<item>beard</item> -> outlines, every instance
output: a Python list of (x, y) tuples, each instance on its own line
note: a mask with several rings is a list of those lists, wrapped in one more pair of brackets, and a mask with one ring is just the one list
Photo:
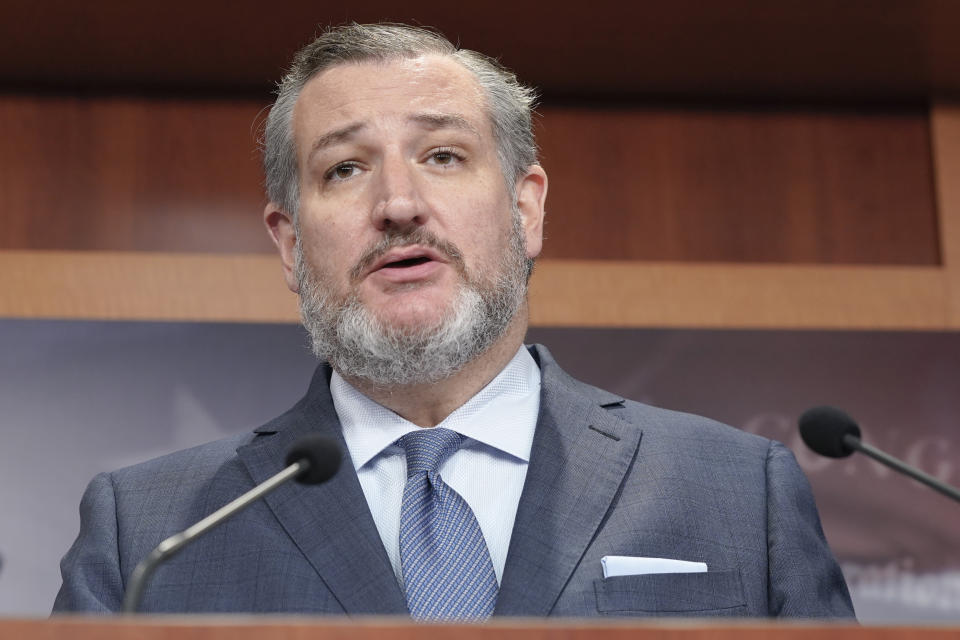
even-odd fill
[(296, 262), (302, 322), (310, 335), (314, 354), (325, 359), (343, 376), (362, 379), (379, 386), (433, 383), (453, 375), (483, 353), (503, 335), (525, 300), (533, 261), (526, 257), (524, 237), (519, 212), (514, 210), (506, 249), (494, 269), (469, 273), (459, 249), (422, 228), (385, 234), (381, 240), (367, 251), (350, 272), (350, 283), (356, 283), (367, 268), (390, 249), (413, 244), (431, 247), (445, 255), (460, 275), (458, 289), (447, 307), (435, 321), (411, 326), (396, 326), (385, 323), (364, 306), (354, 290), (338, 297), (329, 279), (306, 264), (302, 254), (301, 235), (297, 229)]

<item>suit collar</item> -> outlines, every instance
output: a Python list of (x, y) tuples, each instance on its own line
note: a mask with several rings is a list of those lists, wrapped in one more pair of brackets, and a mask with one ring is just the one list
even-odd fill
[[(325, 484), (312, 486), (288, 483), (267, 496), (265, 500), (281, 525), (306, 557), (347, 614), (407, 614), (406, 604), (377, 531), (356, 475), (349, 460), (345, 460), (339, 472)], [(251, 443), (238, 449), (237, 454), (257, 484), (281, 470), (288, 450), (298, 438), (311, 433), (320, 433), (338, 442), (344, 455), (348, 455), (329, 391), (330, 367), (323, 365), (317, 369), (306, 396), (291, 410), (256, 430), (257, 435)]]
[(530, 350), (541, 366), (542, 386), (541, 408), (525, 485), (520, 500), (495, 614), (515, 616), (547, 616), (618, 496), (623, 481), (635, 458), (642, 431), (609, 413), (604, 407), (621, 404), (622, 398), (576, 381), (561, 370), (547, 350), (538, 344)]
[[(437, 426), (447, 428), (528, 463), (540, 398), (540, 372), (538, 364), (527, 350), (521, 347), (507, 365), (485, 386), (466, 402), (443, 419)], [(401, 437), (420, 428), (393, 411), (375, 402), (340, 376), (337, 372), (332, 372), (329, 387), (344, 438), (353, 457), (354, 467), (358, 471)]]

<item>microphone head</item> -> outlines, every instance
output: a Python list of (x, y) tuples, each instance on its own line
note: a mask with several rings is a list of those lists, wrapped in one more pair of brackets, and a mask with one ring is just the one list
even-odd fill
[(850, 455), (855, 451), (844, 443), (844, 437), (849, 434), (859, 439), (861, 432), (859, 427), (851, 417), (839, 409), (828, 406), (820, 406), (805, 411), (799, 419), (799, 430), (804, 443), (815, 452), (828, 457), (840, 458)]
[(314, 434), (306, 436), (295, 442), (287, 454), (285, 464), (288, 466), (305, 459), (308, 463), (308, 467), (295, 478), (298, 482), (306, 484), (319, 484), (329, 479), (336, 473), (340, 466), (342, 458), (339, 446), (333, 439)]

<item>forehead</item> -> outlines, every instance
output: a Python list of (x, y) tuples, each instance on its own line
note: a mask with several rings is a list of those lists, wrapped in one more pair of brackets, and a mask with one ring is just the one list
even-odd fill
[(326, 70), (306, 83), (294, 108), (293, 125), (298, 144), (302, 148), (306, 136), (322, 135), (324, 131), (357, 122), (374, 125), (390, 125), (408, 119), (412, 114), (433, 113), (459, 116), (470, 122), (477, 130), (493, 134), (486, 117), (484, 93), (472, 73), (449, 56), (429, 55), (414, 58), (341, 64)]

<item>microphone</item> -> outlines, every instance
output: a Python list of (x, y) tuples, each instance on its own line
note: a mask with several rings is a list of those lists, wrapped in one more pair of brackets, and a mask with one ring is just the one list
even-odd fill
[(124, 594), (123, 613), (128, 614), (137, 612), (147, 582), (157, 567), (174, 555), (193, 540), (212, 529), (293, 478), (304, 484), (319, 484), (331, 478), (339, 468), (342, 457), (338, 446), (332, 439), (313, 434), (302, 438), (293, 444), (285, 460), (286, 468), (183, 531), (164, 540), (135, 567), (130, 579), (130, 585)]
[(861, 452), (881, 463), (918, 481), (943, 494), (960, 502), (960, 490), (944, 483), (916, 468), (868, 444), (862, 442), (860, 438), (861, 432), (859, 426), (849, 415), (837, 408), (824, 406), (809, 409), (799, 418), (799, 430), (804, 443), (813, 451), (824, 456), (838, 458), (847, 457), (855, 451)]

